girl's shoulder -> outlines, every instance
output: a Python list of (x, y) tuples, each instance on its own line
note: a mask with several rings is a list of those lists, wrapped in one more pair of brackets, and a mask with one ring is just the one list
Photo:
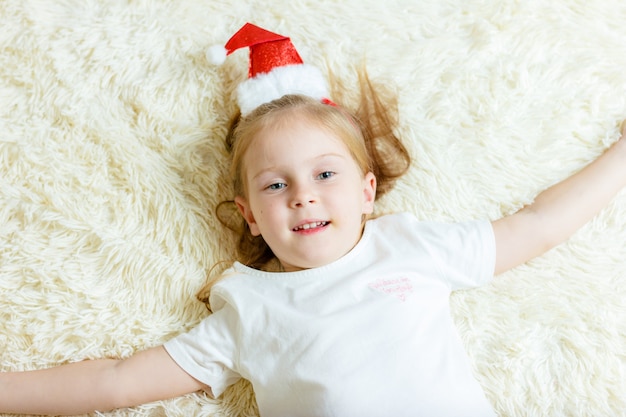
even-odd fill
[(408, 212), (399, 212), (390, 214), (384, 214), (370, 220), (366, 224), (366, 234), (374, 236), (377, 241), (384, 240), (391, 242), (407, 250), (413, 247), (424, 245), (445, 246), (470, 239), (491, 240), (493, 233), (490, 221), (478, 219), (459, 221), (444, 221), (420, 219), (415, 214)]
[(417, 226), (421, 223), (431, 223), (420, 220), (412, 213), (408, 212), (395, 212), (393, 213), (387, 213), (378, 215), (367, 220), (366, 224), (366, 228), (375, 229), (384, 229), (400, 227), (400, 228), (413, 227)]

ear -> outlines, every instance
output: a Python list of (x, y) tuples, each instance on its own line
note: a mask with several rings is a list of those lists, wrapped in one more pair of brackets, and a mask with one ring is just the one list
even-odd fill
[(363, 193), (364, 191), (363, 210), (363, 214), (371, 214), (374, 209), (374, 204), (376, 196), (376, 190), (377, 184), (375, 175), (371, 172), (368, 172), (365, 176), (363, 182), (364, 186)]
[(260, 231), (256, 222), (254, 216), (247, 200), (242, 197), (238, 196), (234, 198), (235, 205), (236, 203), (237, 208), (248, 225), (251, 233), (254, 236), (260, 236)]

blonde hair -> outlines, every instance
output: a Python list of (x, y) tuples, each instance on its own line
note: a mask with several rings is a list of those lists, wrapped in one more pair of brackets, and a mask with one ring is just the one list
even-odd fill
[[(359, 85), (361, 94), (359, 107), (353, 112), (332, 103), (322, 102), (302, 95), (287, 95), (258, 107), (246, 117), (235, 116), (225, 142), (231, 156), (230, 173), (235, 195), (246, 197), (244, 156), (258, 133), (263, 129), (279, 127), (293, 117), (303, 117), (334, 134), (344, 142), (363, 174), (371, 171), (377, 179), (377, 198), (386, 193), (393, 187), (394, 181), (406, 172), (410, 164), (410, 157), (407, 150), (394, 133), (394, 128), (397, 122), (397, 104), (394, 98), (383, 101), (367, 76), (363, 72), (359, 78)], [(233, 200), (220, 202), (216, 209), (217, 218), (227, 227), (239, 235), (239, 241), (237, 247), (237, 260), (244, 264), (257, 269), (271, 270), (276, 257), (261, 236), (253, 236), (242, 216), (238, 214)], [(208, 296), (211, 288), (220, 277), (216, 277), (209, 282), (199, 295), (200, 300), (208, 304)]]

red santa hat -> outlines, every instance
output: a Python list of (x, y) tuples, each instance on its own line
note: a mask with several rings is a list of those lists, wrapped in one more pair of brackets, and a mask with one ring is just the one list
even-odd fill
[(243, 27), (232, 36), (225, 46), (212, 46), (207, 52), (207, 58), (210, 62), (218, 65), (223, 63), (228, 55), (241, 48), (249, 47), (249, 66), (248, 79), (240, 84), (237, 89), (237, 100), (241, 113), (245, 116), (260, 105), (281, 97), (287, 94), (303, 94), (326, 102), (329, 96), (326, 80), (318, 68), (304, 63), (289, 38), (263, 29), (250, 23), (246, 23)]

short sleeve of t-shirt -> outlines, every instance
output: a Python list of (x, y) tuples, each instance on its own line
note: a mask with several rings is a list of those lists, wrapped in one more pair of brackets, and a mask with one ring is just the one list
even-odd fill
[(484, 285), (492, 279), (494, 274), (496, 253), (495, 244), (495, 239), (492, 226), (489, 221), (470, 221), (461, 223), (447, 225), (440, 230), (439, 250), (436, 251), (435, 259), (439, 261), (439, 267), (451, 286), (452, 290), (472, 288)]
[(238, 381), (242, 377), (235, 372), (235, 361), (238, 356), (238, 349), (232, 329), (236, 329), (237, 314), (228, 303), (199, 323), (195, 328), (168, 341), (164, 346), (167, 352), (179, 366), (193, 377), (211, 388), (210, 394), (215, 398), (219, 397), (227, 387)]
[(491, 223), (486, 220), (476, 220), (457, 223), (448, 223), (424, 221), (420, 221), (411, 214), (406, 213), (389, 216), (384, 221), (385, 236), (391, 240), (397, 239), (395, 246), (407, 254), (403, 256), (417, 256), (422, 253), (427, 253), (430, 259), (435, 262), (439, 274), (450, 286), (452, 290), (472, 288), (487, 284), (492, 278), (494, 273), (496, 252), (495, 245), (495, 239)]

